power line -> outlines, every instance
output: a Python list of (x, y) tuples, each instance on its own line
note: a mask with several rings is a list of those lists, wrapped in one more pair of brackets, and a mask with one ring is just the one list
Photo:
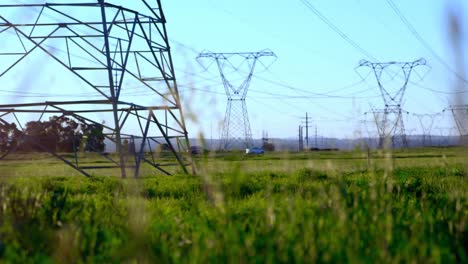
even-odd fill
[[(292, 90), (313, 95), (314, 96), (295, 96), (271, 93), (268, 92), (252, 91), (266, 95), (279, 96), (277, 97), (265, 97), (261, 99), (282, 99), (278, 97), (290, 99), (325, 99), (329, 98), (346, 99), (367, 99), (376, 98), (379, 96), (369, 96), (357, 97), (352, 95), (363, 91), (360, 91), (343, 96), (333, 95), (329, 94), (352, 88), (364, 82), (362, 80), (352, 84), (323, 93), (317, 93), (295, 87), (276, 81), (269, 80), (260, 76), (254, 75), (257, 78), (269, 83)], [(57, 94), (51, 95), (34, 93), (16, 92), (5, 90), (0, 90), (0, 92), (10, 93), (14, 93), (18, 94), (17, 97), (22, 97), (26, 98), (31, 97), (53, 97), (70, 96), (66, 94), (61, 95)], [(200, 78), (204, 81), (213, 81), (218, 77), (207, 78), (198, 73), (195, 73), (182, 70), (179, 68), (178, 70), (183, 72), (188, 75), (195, 77)], [(427, 90), (438, 93), (449, 94), (466, 93), (468, 91), (452, 92), (445, 92), (425, 87), (419, 84), (415, 84), (420, 87)], [(196, 52), (196, 49), (177, 41), (174, 41), (180, 46), (193, 52)], [(82, 94), (75, 94), (74, 97), (101, 96), (96, 93), (88, 94), (87, 92)], [(85, 58), (76, 54), (72, 54), (73, 56), (93, 63), (97, 63), (97, 61), (91, 60), (89, 58)], [(45, 45), (47, 48), (66, 53), (65, 51), (59, 48), (53, 46)], [(150, 95), (150, 93), (145, 93), (137, 94), (133, 93), (132, 96), (141, 96)], [(218, 93), (199, 89), (192, 88), (192, 89), (204, 92), (210, 92), (216, 94), (222, 94)], [(125, 88), (128, 92), (129, 87)], [(12, 34), (12, 32), (6, 32)], [(138, 88), (137, 86), (132, 88)], [(365, 91), (370, 89), (366, 89)]]
[[(279, 109), (277, 105), (274, 105), (268, 104), (261, 100), (257, 100), (259, 99), (255, 97), (252, 97), (251, 100), (256, 101), (256, 102), (265, 106), (270, 109), (271, 109), (285, 116), (292, 116), (292, 114), (290, 113), (284, 112), (284, 111)], [(284, 101), (282, 103), (289, 105), (287, 106), (295, 107), (294, 105), (288, 103)], [(298, 109), (300, 108), (298, 108), (296, 107)], [(300, 110), (302, 110), (301, 108)]]
[[(298, 98), (313, 99), (341, 98), (342, 99), (365, 99), (376, 98), (380, 96), (372, 96), (360, 97), (352, 96), (355, 92), (345, 96), (333, 95), (330, 93), (335, 93), (343, 91), (357, 86), (365, 82), (362, 80), (358, 81), (345, 86), (321, 93), (311, 92), (311, 91), (295, 87), (294, 86), (277, 81), (270, 80), (266, 78), (254, 74), (253, 77), (259, 79), (268, 83), (272, 84), (295, 91), (307, 94), (311, 94), (313, 96), (294, 96), (272, 93), (266, 92), (262, 92), (251, 89), (251, 91), (264, 94), (294, 99)], [(198, 54), (198, 51), (194, 48), (179, 41), (172, 41), (179, 46), (183, 48), (187, 49), (192, 52)], [(269, 97), (263, 99), (277, 99)], [(357, 94), (364, 91), (362, 90), (355, 93)], [(200, 76), (199, 74), (195, 74), (195, 76)], [(365, 91), (370, 90), (369, 88)]]
[[(348, 96), (344, 96), (332, 95), (324, 93), (319, 93), (295, 87), (291, 85), (271, 80), (255, 75), (253, 76), (258, 79), (259, 79), (268, 83), (272, 84), (289, 89), (298, 92), (314, 95), (316, 99), (323, 98), (335, 98), (350, 99), (354, 99), (357, 97)], [(365, 98), (375, 98), (375, 96), (371, 96), (373, 97), (362, 97)]]
[[(219, 95), (225, 96), (225, 93), (218, 92), (204, 89), (197, 88), (189, 86), (181, 85), (178, 86), (184, 88), (189, 88), (187, 89), (179, 90), (182, 92), (189, 92), (193, 90), (195, 91), (199, 91), (201, 92), (214, 94)], [(213, 87), (211, 86), (206, 86), (209, 87)]]
[[(294, 96), (264, 92), (256, 91), (251, 89), (252, 92), (262, 93), (275, 96), (280, 96), (285, 98), (294, 99), (328, 99), (332, 98), (343, 99), (368, 99), (377, 98), (380, 96), (366, 96), (358, 97), (352, 95), (360, 93), (367, 91), (372, 89), (371, 88), (359, 91), (343, 96), (336, 95), (330, 94), (343, 91), (357, 86), (365, 82), (362, 80), (353, 83), (333, 90), (320, 93), (314, 92), (307, 90), (295, 87), (294, 86), (277, 81), (270, 80), (260, 76), (254, 74), (253, 77), (259, 79), (268, 83), (272, 84), (295, 91), (307, 94), (311, 94), (313, 96)], [(187, 49), (194, 53), (198, 53), (196, 49), (179, 41), (173, 41), (178, 45), (183, 48)], [(281, 99), (274, 97), (266, 97), (262, 99)]]
[(392, 0), (386, 0), (389, 5), (414, 36), (439, 62), (440, 63), (448, 70), (453, 73), (456, 77), (463, 81), (463, 82), (468, 83), (468, 81), (461, 76), (460, 74), (450, 67), (448, 63), (441, 58), (429, 44), (422, 37), (416, 30), (403, 14), (401, 11)]
[(321, 20), (336, 33), (349, 44), (367, 57), (375, 61), (377, 61), (377, 59), (367, 51), (364, 49), (342, 31), (335, 25), (325, 16), (307, 0), (299, 0), (311, 11)]
[[(334, 31), (341, 37), (345, 40), (352, 46), (366, 56), (371, 58), (376, 61), (378, 61), (369, 53), (360, 46), (354, 41), (350, 38), (327, 18), (316, 8), (307, 0), (299, 0), (307, 7), (318, 17)], [(448, 65), (430, 46), (418, 33), (405, 17), (392, 0), (386, 0), (389, 4), (394, 10), (403, 22), (407, 25), (410, 30), (421, 43), (432, 53), (434, 57), (438, 60), (449, 70), (465, 82), (468, 82), (463, 78)], [(447, 94), (453, 94), (466, 93), (467, 91), (445, 92), (434, 89), (428, 88), (418, 84), (419, 87), (436, 93)]]
[(459, 94), (468, 93), (468, 90), (456, 91), (453, 92), (445, 91), (438, 90), (423, 86), (422, 85), (417, 83), (411, 82), (413, 84), (421, 88), (435, 93), (451, 95), (455, 94)]

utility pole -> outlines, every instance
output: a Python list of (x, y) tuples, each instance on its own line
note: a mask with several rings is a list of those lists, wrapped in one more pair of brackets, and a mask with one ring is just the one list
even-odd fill
[(318, 134), (317, 125), (315, 125), (315, 148), (319, 149), (317, 148), (319, 148), (318, 145)]
[(299, 146), (299, 150), (300, 152), (303, 151), (303, 132), (302, 128), (303, 128), (300, 124), (298, 127), (298, 134), (299, 140), (298, 144)]
[(309, 127), (312, 127), (310, 126), (309, 125), (309, 120), (312, 118), (308, 116), (308, 112), (306, 112), (306, 116), (300, 119), (305, 119), (305, 121), (301, 122), (306, 124), (304, 125), (306, 126), (302, 127), (306, 129), (306, 137), (305, 135), (306, 142), (306, 146), (308, 150), (309, 148)]
[(268, 132), (264, 130), (262, 132), (262, 145), (265, 146), (269, 143), (269, 141)]
[(212, 120), (210, 123), (210, 149), (209, 147), (210, 151), (213, 151), (214, 150), (212, 146), (213, 146), (213, 129)]

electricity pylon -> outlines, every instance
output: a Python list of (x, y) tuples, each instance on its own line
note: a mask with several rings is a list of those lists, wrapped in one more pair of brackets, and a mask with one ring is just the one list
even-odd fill
[[(402, 114), (406, 112), (402, 108), (402, 103), (406, 89), (412, 73), (416, 67), (426, 65), (426, 62), (423, 58), (412, 62), (387, 62), (383, 63), (377, 62), (370, 62), (365, 60), (361, 60), (357, 68), (366, 67), (370, 68), (373, 72), (379, 87), (380, 92), (385, 105), (384, 109), (371, 111), (374, 115), (374, 120), (378, 129), (380, 138), (379, 143), (379, 147), (385, 147), (387, 146), (382, 144), (391, 142), (394, 147), (399, 146), (407, 147), (408, 145)], [(403, 84), (398, 84), (390, 89), (390, 83), (396, 83), (395, 77), (402, 77)], [(390, 77), (389, 79), (385, 80), (386, 77)], [(422, 80), (422, 76), (418, 74)]]
[(441, 113), (435, 113), (433, 114), (413, 114), (419, 121), (422, 133), (423, 139), (422, 143), (424, 147), (425, 146), (429, 145), (430, 147), (432, 144), (432, 130), (435, 120), (440, 114)]
[(451, 112), (460, 136), (460, 142), (463, 146), (468, 144), (468, 105), (452, 105), (447, 108), (444, 109), (443, 112), (447, 111)]
[[(85, 126), (99, 126), (107, 142), (106, 147), (112, 146), (109, 151), (99, 153), (104, 162), (92, 164), (81, 162), (75, 148), (74, 158), (59, 153), (18, 129), (20, 139), (52, 155), (86, 176), (98, 169), (119, 169), (121, 177), (126, 177), (129, 168), (137, 178), (143, 162), (160, 172), (170, 174), (169, 166), (180, 166), (186, 173), (188, 164), (183, 155), (189, 143), (179, 96), (166, 27), (166, 20), (159, 0), (155, 1), (139, 0), (124, 2), (130, 6), (125, 7), (103, 0), (77, 0), (72, 2), (54, 3), (9, 4), (4, 1), (0, 5), (0, 33), (3, 44), (0, 49), (0, 78), (7, 78), (15, 74), (24, 80), (13, 82), (2, 80), (2, 88), (21, 94), (26, 90), (36, 95), (30, 98), (46, 98), (45, 102), (31, 101), (13, 104), (4, 97), (0, 98), (0, 125), (22, 127), (17, 115), (40, 115), (38, 122), (48, 116), (56, 115), (77, 120)], [(161, 162), (152, 154), (157, 147), (171, 154), (175, 162)], [(59, 87), (45, 94), (52, 81), (41, 87), (37, 81), (45, 76), (58, 79)], [(40, 67), (21, 68), (38, 52), (43, 55)], [(42, 70), (50, 65), (59, 68), (64, 72)], [(15, 83), (32, 82), (28, 87), (14, 87)], [(125, 150), (123, 145), (131, 141), (134, 151)], [(114, 148), (118, 157), (109, 154)], [(10, 149), (1, 159), (16, 149)], [(60, 100), (51, 100), (61, 94)], [(133, 159), (127, 158), (128, 154), (133, 154)], [(81, 97), (87, 98), (83, 100), (75, 100)]]
[[(365, 118), (362, 120), (360, 120), (361, 129), (362, 131), (365, 127), (365, 132), (362, 132), (361, 138), (362, 136), (364, 140), (364, 144), (368, 145), (369, 147), (373, 147), (378, 146), (380, 139), (378, 138), (376, 140), (375, 136), (377, 133), (377, 138), (378, 136), (379, 138), (379, 133), (372, 129), (377, 126), (376, 125), (374, 120), (368, 120)], [(368, 112), (364, 113), (367, 114), (367, 113)]]
[(452, 115), (458, 130), (460, 136), (467, 136), (468, 134), (468, 105), (453, 105), (444, 109), (443, 112), (448, 111), (450, 111)]
[[(227, 97), (227, 104), (221, 139), (220, 149), (224, 150), (246, 148), (252, 148), (253, 142), (246, 102), (247, 93), (253, 76), (254, 71), (258, 62), (266, 69), (270, 66), (272, 62), (268, 64), (264, 64), (261, 60), (268, 56), (276, 59), (276, 55), (272, 52), (268, 50), (258, 52), (222, 53), (205, 52), (198, 54), (197, 59), (202, 66), (207, 70), (215, 62), (219, 71), (225, 90)], [(235, 80), (231, 75), (238, 74), (244, 75), (241, 78), (242, 82), (238, 85), (232, 84)], [(209, 61), (209, 64), (203, 64)]]
[(450, 145), (450, 140), (452, 137), (456, 137), (458, 133), (458, 129), (455, 127), (434, 127), (436, 128), (434, 129), (439, 131), (440, 140), (439, 141), (439, 146), (446, 146)]
[(408, 143), (406, 135), (405, 128), (403, 120), (403, 114), (409, 114), (409, 112), (405, 111), (400, 108), (385, 108), (383, 109), (374, 109), (364, 114), (372, 114), (374, 124), (376, 126), (379, 138), (378, 145), (379, 148), (387, 147), (391, 145), (394, 147), (401, 146), (408, 146)]

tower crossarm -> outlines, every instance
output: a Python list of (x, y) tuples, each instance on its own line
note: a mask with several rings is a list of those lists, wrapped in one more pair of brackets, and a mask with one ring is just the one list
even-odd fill
[(441, 114), (439, 113), (435, 113), (431, 114), (413, 114), (418, 120), (419, 122), (424, 136), (429, 135), (430, 135), (436, 118)]
[[(412, 62), (397, 62), (393, 61), (389, 62), (372, 62), (365, 60), (360, 60), (358, 67), (369, 67), (373, 72), (379, 87), (380, 92), (385, 105), (401, 105), (407, 86), (414, 68), (418, 66), (426, 65), (426, 60), (421, 58)], [(382, 80), (382, 76), (384, 72), (396, 75), (399, 74), (390, 68), (398, 68), (403, 74), (403, 82), (396, 91), (391, 91), (387, 89), (386, 84)]]
[[(245, 100), (252, 78), (258, 62), (260, 62), (265, 68), (269, 67), (261, 62), (261, 58), (266, 57), (276, 57), (275, 53), (267, 50), (256, 52), (228, 52), (224, 53), (206, 52), (200, 53), (196, 58), (203, 67), (202, 61), (212, 61), (208, 66), (203, 68), (209, 69), (213, 61), (216, 63), (228, 99), (234, 99)], [(239, 86), (235, 86), (228, 77), (228, 71), (237, 72), (237, 73), (246, 74), (245, 78)], [(246, 70), (241, 70), (241, 66), (247, 63)], [(234, 61), (240, 62), (237, 65)]]

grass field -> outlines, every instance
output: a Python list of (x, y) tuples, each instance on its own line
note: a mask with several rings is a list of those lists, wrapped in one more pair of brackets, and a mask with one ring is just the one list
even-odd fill
[(144, 177), (138, 180), (104, 176), (85, 178), (52, 158), (41, 154), (17, 157), (0, 163), (0, 262), (11, 263), (117, 263), (121, 262), (140, 263), (174, 262), (179, 263), (323, 262), (382, 263), (410, 262), (421, 263), (468, 263), (468, 212), (467, 151), (459, 148), (400, 150), (392, 154), (375, 152), (367, 159), (367, 153), (351, 152), (272, 153), (261, 156), (245, 156), (241, 154), (220, 154), (197, 158), (198, 176), (177, 175), (171, 176), (153, 176), (148, 167), (143, 170)]

